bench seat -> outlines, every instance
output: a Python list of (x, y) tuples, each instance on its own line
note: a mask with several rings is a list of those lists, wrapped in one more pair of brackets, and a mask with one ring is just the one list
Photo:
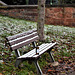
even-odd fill
[(37, 58), (44, 53), (54, 46), (56, 43), (57, 42), (53, 43), (45, 43), (39, 46), (39, 55), (36, 55), (36, 49), (35, 48), (27, 53), (17, 58), (18, 59), (28, 59)]

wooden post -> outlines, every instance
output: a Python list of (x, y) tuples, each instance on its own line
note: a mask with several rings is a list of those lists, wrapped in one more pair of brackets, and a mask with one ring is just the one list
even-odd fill
[(45, 0), (38, 0), (38, 18), (37, 29), (40, 40), (40, 41), (44, 41), (44, 29), (45, 17)]
[(7, 5), (7, 4), (1, 1), (0, 0), (0, 5)]

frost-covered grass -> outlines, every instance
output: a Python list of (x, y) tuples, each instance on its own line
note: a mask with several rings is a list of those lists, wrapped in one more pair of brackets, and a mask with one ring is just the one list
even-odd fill
[[(35, 22), (33, 22), (22, 20), (10, 18), (8, 17), (0, 16), (0, 60), (6, 61), (5, 62), (4, 64), (0, 64), (0, 72), (4, 74), (5, 75), (36, 75), (36, 70), (33, 64), (31, 65), (30, 63), (29, 65), (27, 61), (22, 63), (25, 65), (21, 65), (21, 71), (20, 69), (16, 69), (14, 66), (15, 58), (14, 52), (11, 52), (12, 55), (10, 57), (9, 52), (10, 51), (5, 48), (5, 37), (19, 33), (27, 31), (34, 28), (37, 28), (37, 23)], [(72, 55), (72, 58), (75, 54), (74, 55), (75, 49), (75, 28), (66, 27), (62, 26), (46, 25), (45, 26), (44, 31), (45, 29), (45, 34), (46, 42), (52, 42), (50, 41), (57, 42), (58, 45), (57, 45), (55, 49), (56, 51), (53, 53), (56, 60), (62, 58), (60, 57), (66, 56), (71, 57)], [(46, 54), (42, 56), (44, 58), (45, 56), (45, 59), (41, 59), (39, 60), (41, 68), (44, 69), (42, 68), (50, 62), (48, 62), (46, 60), (50, 61), (47, 59), (49, 58), (48, 54)]]
[(3, 43), (4, 44), (5, 40), (4, 42), (5, 37), (19, 33), (27, 31), (30, 29), (36, 28), (36, 23), (35, 22), (31, 22), (23, 20), (15, 19), (6, 17), (0, 16), (0, 46), (2, 46), (3, 44), (3, 48), (4, 46)]
[(16, 19), (18, 20), (6, 17), (0, 16), (0, 33), (1, 31), (0, 35), (3, 35), (1, 34), (6, 33), (11, 34), (12, 32), (12, 35), (18, 33), (26, 31), (30, 29), (32, 29), (36, 27), (36, 23), (30, 22), (23, 20)]
[(45, 24), (45, 29), (46, 39), (51, 42), (51, 41), (56, 42), (57, 42), (58, 46), (57, 44), (57, 49), (55, 50), (57, 50), (54, 54), (57, 58), (59, 54), (59, 59), (60, 57), (69, 56), (67, 57), (72, 56), (74, 56), (75, 54), (75, 28), (68, 27), (60, 26), (46, 25)]

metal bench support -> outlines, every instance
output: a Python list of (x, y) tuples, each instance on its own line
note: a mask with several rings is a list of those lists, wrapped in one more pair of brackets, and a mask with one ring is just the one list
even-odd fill
[(19, 68), (19, 64), (23, 61), (21, 60), (16, 60), (15, 67)]
[[(14, 66), (19, 68), (19, 64), (23, 61), (21, 60), (16, 60), (15, 64), (16, 65)], [(19, 49), (18, 51), (16, 48), (15, 53), (16, 57), (19, 57), (20, 55)]]
[(43, 75), (42, 71), (41, 70), (37, 60), (35, 60), (33, 61), (35, 66), (36, 66), (37, 71), (37, 75)]
[(15, 52), (16, 58), (20, 56), (20, 54), (19, 50), (16, 49)]
[[(37, 75), (43, 75), (42, 71), (38, 63), (38, 60), (36, 59), (33, 61), (35, 66), (37, 70)], [(36, 42), (32, 42), (34, 49), (36, 46)]]
[(55, 61), (52, 55), (51, 50), (48, 51), (48, 52), (50, 56), (50, 62), (54, 62)]

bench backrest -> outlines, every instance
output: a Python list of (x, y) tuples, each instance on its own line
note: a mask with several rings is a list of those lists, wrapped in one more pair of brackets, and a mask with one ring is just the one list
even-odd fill
[(21, 47), (26, 45), (39, 39), (39, 37), (36, 29), (33, 29), (33, 30), (25, 32), (18, 34), (12, 36), (6, 37), (7, 42), (8, 40), (8, 44), (9, 44), (11, 49), (14, 50), (15, 50)]

